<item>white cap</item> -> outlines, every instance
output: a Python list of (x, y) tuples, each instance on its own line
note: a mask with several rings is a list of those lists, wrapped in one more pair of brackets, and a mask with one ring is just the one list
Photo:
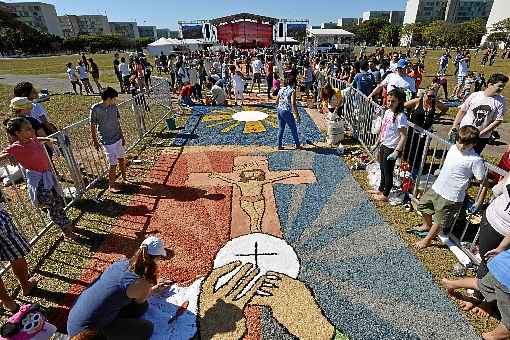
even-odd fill
[(145, 246), (147, 246), (148, 254), (152, 256), (166, 256), (167, 254), (164, 246), (164, 242), (159, 238), (155, 236), (148, 236), (142, 243), (140, 247)]

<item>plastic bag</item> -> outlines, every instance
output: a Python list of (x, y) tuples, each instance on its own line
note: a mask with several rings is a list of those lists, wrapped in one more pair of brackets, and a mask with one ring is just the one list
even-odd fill
[(370, 187), (376, 191), (379, 187), (381, 179), (380, 166), (378, 162), (374, 162), (366, 167), (367, 175), (368, 182)]

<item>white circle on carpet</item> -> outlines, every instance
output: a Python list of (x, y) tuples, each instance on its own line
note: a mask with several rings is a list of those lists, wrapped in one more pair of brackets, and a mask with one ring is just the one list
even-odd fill
[[(214, 261), (214, 268), (218, 268), (229, 263), (236, 261), (240, 261), (244, 264), (251, 263), (257, 266), (260, 271), (258, 275), (253, 279), (239, 295), (240, 296), (244, 295), (253, 285), (258, 278), (270, 271), (286, 274), (290, 277), (297, 278), (300, 268), (300, 264), (297, 255), (292, 247), (284, 240), (267, 234), (259, 233), (254, 233), (235, 238), (231, 240), (218, 252)], [(216, 285), (216, 289), (218, 289), (228, 282), (240, 269), (240, 267), (218, 279)]]
[(266, 119), (269, 115), (265, 113), (260, 111), (241, 111), (236, 113), (232, 116), (234, 120), (246, 122), (259, 121)]

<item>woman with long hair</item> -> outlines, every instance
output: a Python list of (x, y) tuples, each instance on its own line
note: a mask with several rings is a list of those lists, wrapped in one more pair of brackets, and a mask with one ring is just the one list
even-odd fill
[(335, 116), (338, 116), (340, 112), (340, 108), (343, 102), (343, 100), (340, 89), (334, 88), (328, 83), (321, 91), (321, 97), (324, 111), (327, 111)]
[(82, 339), (91, 334), (107, 340), (114, 339), (138, 340), (151, 338), (153, 327), (151, 322), (140, 318), (148, 308), (148, 298), (153, 294), (159, 293), (170, 286), (170, 282), (157, 283), (157, 277), (158, 263), (166, 254), (163, 241), (153, 235), (143, 241), (140, 247), (131, 259), (125, 259), (115, 262), (90, 286), (80, 295), (70, 312), (67, 324), (68, 335), (73, 339)]
[[(444, 114), (448, 111), (448, 107), (436, 99), (436, 91), (434, 87), (430, 87), (424, 92), (423, 96), (411, 100), (405, 103), (405, 108), (412, 111), (410, 121), (419, 127), (430, 132), (437, 116), (437, 110)], [(412, 135), (408, 137), (405, 150), (405, 158), (411, 167), (413, 176), (416, 176), (420, 167), (426, 139), (426, 135), (415, 131)]]
[(278, 144), (278, 148), (279, 150), (283, 149), (283, 137), (286, 125), (288, 125), (290, 129), (297, 149), (302, 148), (299, 140), (296, 122), (300, 123), (300, 117), (297, 109), (296, 94), (295, 88), (297, 83), (295, 71), (293, 71), (288, 73), (286, 81), (286, 86), (279, 91), (276, 101), (279, 125)]

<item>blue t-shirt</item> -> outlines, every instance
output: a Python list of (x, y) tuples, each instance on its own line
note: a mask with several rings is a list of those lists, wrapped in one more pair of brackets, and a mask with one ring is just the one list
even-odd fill
[(107, 325), (116, 319), (121, 309), (133, 301), (126, 294), (127, 287), (138, 279), (138, 275), (128, 270), (129, 261), (126, 259), (114, 263), (89, 287), (81, 294), (70, 312), (67, 323), (67, 327), (68, 335), (72, 337), (91, 327), (101, 328)]
[(490, 272), (497, 280), (500, 283), (506, 288), (509, 293), (510, 291), (510, 250), (506, 250), (498, 255), (488, 263), (488, 267)]
[(375, 87), (375, 82), (374, 75), (370, 73), (367, 72), (357, 73), (353, 80), (353, 86), (367, 96), (371, 94)]

